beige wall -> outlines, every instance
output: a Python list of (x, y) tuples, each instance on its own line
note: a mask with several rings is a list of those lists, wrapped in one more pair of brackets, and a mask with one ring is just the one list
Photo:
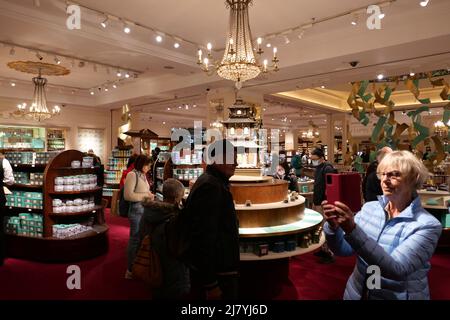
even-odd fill
[[(109, 110), (96, 110), (95, 108), (73, 107), (63, 107), (60, 115), (52, 119), (42, 122), (20, 119), (16, 119), (10, 116), (10, 112), (15, 111), (15, 106), (14, 102), (2, 100), (0, 103), (0, 125), (19, 125), (43, 127), (56, 128), (67, 128), (66, 149), (78, 149), (77, 136), (78, 138), (78, 128), (83, 128), (104, 129), (104, 154), (100, 155), (102, 162), (106, 162), (107, 158), (111, 152), (111, 114)], [(88, 150), (79, 150), (84, 152)]]

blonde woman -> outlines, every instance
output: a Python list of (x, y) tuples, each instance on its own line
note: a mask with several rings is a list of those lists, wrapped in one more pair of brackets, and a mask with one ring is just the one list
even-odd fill
[[(344, 299), (390, 299), (407, 300), (430, 299), (427, 275), (430, 269), (430, 259), (433, 254), (442, 230), (440, 222), (424, 209), (416, 192), (423, 184), (429, 175), (428, 171), (421, 161), (408, 151), (395, 151), (386, 155), (378, 166), (377, 175), (381, 182), (383, 195), (378, 197), (378, 201), (373, 201), (365, 204), (359, 213), (355, 215), (346, 205), (340, 202), (331, 203), (323, 202), (323, 208), (327, 221), (324, 228), (329, 247), (336, 255), (345, 256), (357, 254), (358, 258), (355, 268), (347, 283)], [(380, 270), (379, 284), (373, 277), (375, 270)]]

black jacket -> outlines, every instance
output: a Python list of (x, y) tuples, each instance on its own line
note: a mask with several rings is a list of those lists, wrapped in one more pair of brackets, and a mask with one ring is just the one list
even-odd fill
[(234, 206), (233, 197), (229, 190), (229, 181), (218, 170), (211, 166), (207, 166), (206, 172), (199, 177), (194, 185), (186, 202), (186, 208), (185, 212), (188, 218), (190, 237), (190, 249), (188, 255), (192, 269), (201, 277), (202, 281), (205, 286), (215, 286), (217, 283), (217, 274), (224, 273), (237, 272), (239, 265), (240, 256), (239, 251), (239, 232), (238, 221)]
[(333, 166), (329, 163), (328, 162), (324, 162), (315, 168), (314, 179), (314, 185), (313, 202), (315, 206), (321, 205), (322, 201), (326, 200), (326, 193), (325, 195), (326, 187), (326, 182), (325, 175), (328, 173), (336, 173), (336, 171)]
[(151, 244), (158, 254), (160, 259), (162, 270), (163, 282), (160, 288), (153, 289), (153, 297), (157, 299), (180, 299), (190, 291), (189, 269), (185, 264), (177, 260), (174, 256), (170, 254), (167, 245), (167, 235), (165, 231), (165, 225), (163, 222), (167, 221), (170, 217), (174, 216), (180, 213), (179, 208), (173, 204), (157, 201), (144, 202), (144, 213), (141, 219), (139, 228), (140, 242), (146, 235), (151, 234)]
[(381, 182), (378, 178), (376, 174), (378, 163), (377, 161), (373, 161), (369, 166), (366, 172), (366, 175), (363, 181), (363, 193), (364, 199), (366, 202), (378, 200), (377, 196), (383, 194), (381, 186)]

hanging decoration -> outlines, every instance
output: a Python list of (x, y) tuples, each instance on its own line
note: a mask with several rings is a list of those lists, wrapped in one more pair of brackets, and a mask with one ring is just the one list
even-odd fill
[[(370, 121), (368, 115), (373, 114), (378, 118), (371, 137), (371, 141), (377, 144), (377, 150), (385, 146), (389, 146), (395, 149), (399, 147), (400, 139), (401, 134), (407, 130), (409, 131), (411, 149), (415, 149), (420, 143), (426, 143), (431, 140), (435, 146), (436, 152), (429, 157), (429, 161), (434, 165), (439, 164), (445, 157), (445, 153), (450, 151), (448, 140), (450, 140), (450, 130), (447, 130), (446, 143), (442, 145), (442, 142), (438, 135), (433, 136), (429, 128), (422, 125), (421, 113), (428, 111), (430, 107), (426, 106), (432, 102), (429, 98), (420, 97), (419, 83), (421, 79), (428, 79), (433, 87), (440, 86), (444, 86), (440, 96), (444, 101), (450, 101), (449, 86), (445, 79), (441, 78), (433, 80), (433, 78), (450, 74), (447, 70), (439, 70), (434, 72), (422, 73), (417, 74), (413, 77), (406, 75), (385, 79), (381, 85), (377, 87), (378, 81), (371, 81), (367, 80), (353, 83), (352, 88), (347, 101), (352, 110), (353, 116), (362, 124), (367, 126)], [(394, 110), (395, 104), (391, 97), (402, 79), (405, 85), (415, 98), (422, 106), (406, 115), (411, 118), (412, 125), (410, 126), (404, 123), (401, 124), (396, 121)], [(450, 102), (444, 107), (443, 122), (448, 129), (450, 125)], [(386, 107), (381, 110), (375, 108), (375, 103)], [(368, 88), (371, 83), (371, 92), (367, 92)], [(393, 83), (392, 87), (387, 84), (387, 81)], [(417, 150), (416, 152), (419, 156), (423, 156)]]

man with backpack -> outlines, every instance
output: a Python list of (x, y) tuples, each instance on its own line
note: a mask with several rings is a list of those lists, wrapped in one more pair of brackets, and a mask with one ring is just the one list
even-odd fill
[[(313, 209), (323, 214), (321, 205), (324, 200), (326, 200), (326, 173), (337, 173), (337, 171), (330, 163), (326, 161), (323, 149), (319, 148), (315, 148), (311, 153), (310, 158), (315, 169), (314, 180), (313, 203)], [(321, 257), (320, 262), (325, 263), (331, 263), (335, 261), (333, 254), (325, 243), (321, 248), (321, 250), (314, 255)]]

